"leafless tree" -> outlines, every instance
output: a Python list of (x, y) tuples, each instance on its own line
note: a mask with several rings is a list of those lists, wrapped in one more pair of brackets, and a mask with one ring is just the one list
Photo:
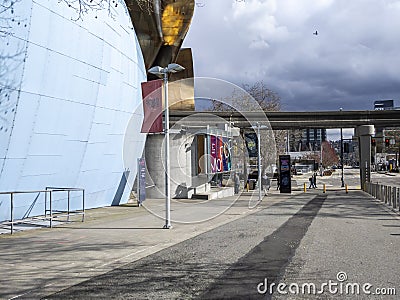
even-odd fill
[[(239, 89), (225, 99), (219, 100), (211, 100), (210, 111), (232, 111), (236, 110), (245, 111), (258, 111), (261, 109), (264, 111), (279, 111), (281, 107), (279, 95), (271, 90), (267, 88), (266, 84), (262, 81), (258, 81), (252, 85), (247, 84), (243, 85), (244, 92)], [(261, 130), (261, 153), (263, 169), (262, 172), (264, 172), (266, 167), (276, 161), (271, 162), (271, 157), (275, 158), (277, 153), (283, 153), (285, 144), (284, 140), (286, 135), (284, 131), (276, 131), (272, 134), (271, 130)], [(247, 152), (245, 142), (244, 144), (246, 132), (242, 130), (241, 135), (241, 143), (237, 143), (240, 152), (243, 153)], [(242, 161), (242, 165), (248, 165), (248, 160), (244, 154)], [(244, 173), (246, 177), (247, 170), (244, 168)]]
[[(20, 18), (15, 13), (15, 7), (17, 3), (21, 1), (22, 0), (2, 0), (2, 3), (0, 3), (0, 39), (3, 39), (12, 34), (12, 24), (16, 22), (21, 22)], [(1, 41), (4, 42), (4, 40)]]
[[(121, 2), (126, 0), (58, 0), (59, 2), (63, 2), (71, 8), (75, 10), (77, 15), (75, 20), (83, 19), (84, 15), (88, 14), (90, 12), (95, 12), (107, 9), (109, 15), (113, 16), (113, 9), (119, 6)], [(135, 1), (143, 11), (151, 12), (152, 10), (153, 0), (128, 0), (127, 3), (128, 5), (130, 1)]]
[(11, 46), (12, 42), (13, 30), (14, 26), (27, 26), (23, 19), (18, 14), (15, 10), (18, 3), (23, 0), (3, 0), (0, 4), (0, 82), (0, 131), (7, 131), (9, 126), (7, 117), (9, 113), (13, 113), (15, 110), (15, 102), (12, 94), (17, 92), (17, 82), (14, 78), (13, 75), (16, 69), (20, 66), (23, 61), (23, 51), (18, 47)]

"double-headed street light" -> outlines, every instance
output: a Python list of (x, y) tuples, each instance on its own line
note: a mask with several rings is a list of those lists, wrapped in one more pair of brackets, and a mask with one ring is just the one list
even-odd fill
[[(344, 180), (344, 168), (343, 147), (343, 129), (341, 126), (340, 131), (341, 140), (340, 145), (341, 149), (340, 153), (341, 169), (341, 187), (345, 187)], [(340, 112), (342, 112), (342, 108), (340, 108)]]
[(185, 68), (178, 64), (177, 63), (168, 64), (168, 66), (163, 68), (159, 66), (156, 66), (149, 69), (148, 72), (155, 75), (163, 77), (164, 85), (165, 112), (164, 119), (165, 117), (165, 124), (164, 128), (165, 138), (165, 193), (166, 209), (165, 224), (163, 228), (167, 229), (171, 228), (170, 205), (170, 174), (169, 145), (169, 116), (168, 93), (168, 73), (176, 73), (184, 70)]

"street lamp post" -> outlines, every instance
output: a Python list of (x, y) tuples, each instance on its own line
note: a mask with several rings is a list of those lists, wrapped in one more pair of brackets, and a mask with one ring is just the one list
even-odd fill
[(170, 149), (169, 140), (169, 115), (168, 92), (168, 73), (176, 73), (186, 69), (178, 64), (173, 63), (166, 66), (168, 67), (163, 68), (159, 66), (156, 66), (149, 69), (148, 72), (155, 75), (163, 77), (164, 87), (165, 111), (165, 124), (164, 128), (165, 140), (165, 195), (166, 209), (165, 222), (164, 229), (171, 229), (171, 221), (170, 210), (171, 212), (170, 204), (171, 200), (170, 191), (170, 170), (169, 147)]
[(257, 161), (258, 167), (258, 200), (261, 201), (262, 199), (262, 172), (262, 168), (261, 149), (261, 137), (260, 130), (263, 129), (268, 129), (268, 127), (264, 125), (261, 125), (258, 121), (255, 126), (252, 126), (253, 130), (257, 129), (258, 153), (258, 163)]
[(258, 200), (261, 201), (262, 199), (262, 191), (261, 193), (262, 185), (262, 177), (261, 170), (262, 172), (261, 163), (261, 140), (260, 129), (260, 125), (257, 121), (257, 130), (258, 148), (258, 187)]
[[(343, 153), (343, 128), (340, 128), (341, 142), (340, 141), (341, 149), (340, 153), (341, 165), (341, 187), (343, 187), (345, 186), (344, 181), (344, 170)], [(340, 108), (340, 111), (342, 111), (342, 108)]]

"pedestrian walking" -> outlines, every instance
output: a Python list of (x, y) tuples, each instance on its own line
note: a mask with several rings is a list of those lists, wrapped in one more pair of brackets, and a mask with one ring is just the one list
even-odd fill
[(309, 183), (310, 181), (309, 188), (310, 189), (314, 187), (313, 184), (313, 176), (309, 177)]
[(279, 190), (280, 188), (280, 177), (278, 173), (277, 182), (277, 186), (276, 190)]
[(237, 194), (240, 192), (240, 178), (238, 174), (239, 173), (235, 173), (234, 178), (234, 193)]
[(317, 180), (317, 174), (318, 173), (314, 172), (313, 179), (313, 188), (317, 188), (316, 184)]
[(270, 188), (270, 180), (267, 175), (268, 174), (264, 174), (262, 178), (262, 187), (264, 191), (264, 194), (267, 195)]

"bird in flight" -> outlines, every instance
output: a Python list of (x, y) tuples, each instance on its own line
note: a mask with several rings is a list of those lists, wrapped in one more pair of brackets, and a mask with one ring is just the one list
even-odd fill
[(318, 35), (318, 31), (316, 30), (317, 31), (313, 32), (314, 35)]

